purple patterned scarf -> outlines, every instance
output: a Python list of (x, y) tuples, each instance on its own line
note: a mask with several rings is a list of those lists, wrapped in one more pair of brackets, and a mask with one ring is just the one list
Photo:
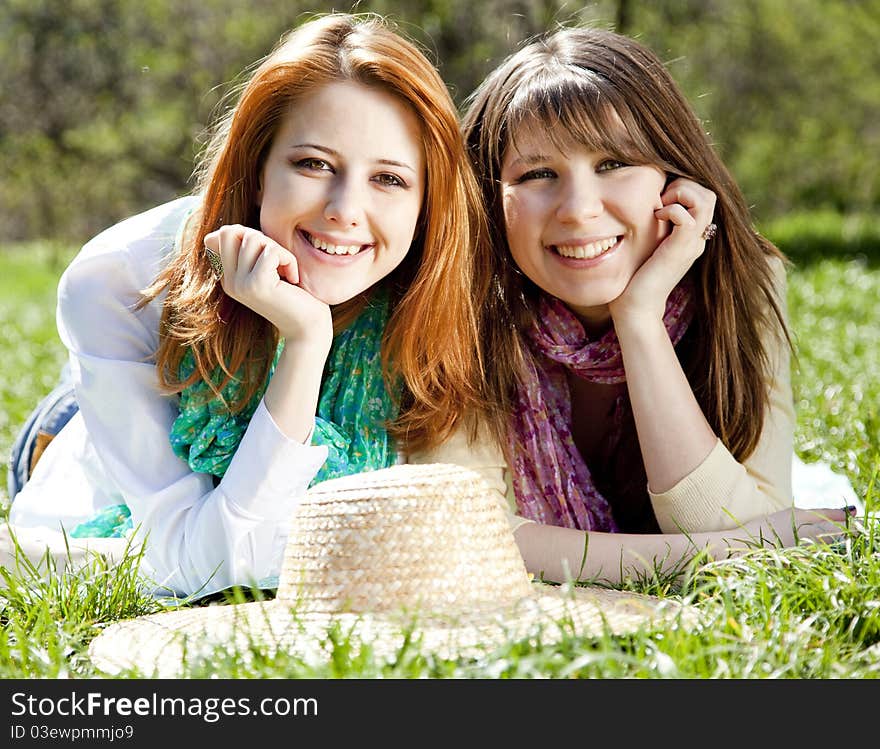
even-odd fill
[[(596, 488), (588, 468), (573, 440), (571, 431), (572, 417), (567, 372), (593, 382), (611, 384), (626, 382), (619, 342), (613, 328), (596, 341), (590, 341), (579, 320), (566, 305), (554, 297), (542, 295), (539, 304), (539, 314), (528, 334), (529, 350), (533, 356), (527, 358), (525, 377), (517, 393), (518, 409), (514, 415), (509, 447), (513, 460), (513, 483), (519, 514), (541, 523), (584, 530), (617, 531), (609, 503)], [(680, 283), (668, 297), (663, 321), (674, 345), (680, 341), (693, 316), (691, 287)], [(616, 429), (621, 424), (617, 408)]]

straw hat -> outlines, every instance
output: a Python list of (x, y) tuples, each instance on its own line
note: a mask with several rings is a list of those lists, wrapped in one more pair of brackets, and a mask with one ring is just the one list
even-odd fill
[(368, 643), (376, 655), (392, 655), (402, 647), (407, 632), (425, 651), (442, 657), (473, 656), (506, 642), (538, 639), (543, 643), (558, 641), (568, 634), (599, 637), (608, 634), (625, 634), (660, 623), (666, 626), (693, 620), (694, 610), (675, 601), (596, 587), (560, 586), (531, 582), (519, 553), (505, 513), (479, 474), (459, 466), (443, 464), (408, 464), (327, 481), (311, 488), (292, 516), (276, 597), (269, 601), (191, 608), (114, 623), (92, 641), (89, 652), (94, 664), (110, 674), (132, 667), (147, 675), (168, 678), (180, 675), (185, 660), (207, 655), (214, 646), (247, 657), (257, 644), (270, 655), (279, 648), (305, 658), (327, 658), (327, 629), (338, 624), (354, 646)]

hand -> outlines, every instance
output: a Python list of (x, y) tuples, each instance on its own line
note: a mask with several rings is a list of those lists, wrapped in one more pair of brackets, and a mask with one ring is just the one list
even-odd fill
[(227, 225), (205, 236), (205, 246), (221, 256), (223, 271), (220, 282), (226, 293), (275, 325), (287, 343), (318, 344), (328, 349), (332, 340), (332, 321), (329, 306), (299, 286), (299, 275), (296, 257), (288, 250), (258, 230), (239, 225)]
[(721, 532), (728, 539), (743, 542), (743, 547), (770, 546), (792, 547), (805, 540), (822, 542), (830, 544), (840, 540), (846, 535), (848, 510), (830, 508), (810, 510), (794, 508), (784, 510), (750, 521), (737, 530)]
[(701, 234), (712, 221), (717, 196), (710, 190), (688, 179), (678, 178), (671, 182), (660, 197), (663, 206), (654, 212), (657, 220), (671, 223), (671, 230), (632, 277), (622, 295), (611, 302), (609, 308), (616, 327), (625, 319), (647, 319), (662, 320), (668, 295), (704, 250), (706, 241)]

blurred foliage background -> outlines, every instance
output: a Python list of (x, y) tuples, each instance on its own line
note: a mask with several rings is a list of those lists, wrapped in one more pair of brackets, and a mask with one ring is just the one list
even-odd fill
[(612, 0), (577, 4), (552, 0), (384, 0), (339, 5), (288, 0), (2, 0), (0, 8), (0, 231), (4, 243), (45, 238), (75, 245), (120, 218), (189, 191), (194, 160), (223, 94), (248, 66), (267, 53), (283, 33), (313, 13), (333, 10), (383, 13), (397, 22), (402, 31), (421, 43), (439, 67), (459, 105), (491, 68), (524, 40), (559, 23), (588, 23), (618, 30), (637, 37), (657, 51), (689, 95), (723, 157), (741, 183), (760, 223), (793, 212), (873, 213), (880, 199), (880, 0)]

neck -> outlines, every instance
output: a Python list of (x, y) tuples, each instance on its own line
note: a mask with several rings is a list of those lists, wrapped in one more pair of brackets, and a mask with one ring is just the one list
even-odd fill
[(331, 314), (332, 318), (334, 335), (337, 335), (348, 327), (357, 317), (364, 308), (369, 298), (369, 292), (364, 292), (351, 299), (331, 307)]
[(594, 340), (600, 337), (613, 327), (613, 320), (608, 305), (596, 307), (579, 307), (567, 305), (575, 315), (581, 323), (589, 337)]

